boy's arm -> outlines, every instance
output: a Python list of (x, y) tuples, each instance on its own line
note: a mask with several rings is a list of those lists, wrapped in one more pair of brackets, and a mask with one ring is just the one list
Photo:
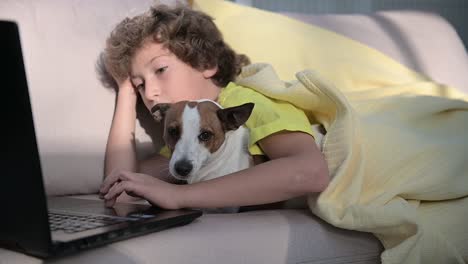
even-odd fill
[[(121, 171), (139, 172), (153, 176), (165, 181), (173, 183), (181, 183), (169, 174), (169, 160), (161, 155), (156, 155), (148, 159), (141, 161), (136, 160), (135, 137), (136, 109), (137, 94), (128, 78), (119, 85), (119, 91), (117, 97), (116, 106), (106, 147), (104, 177), (112, 173), (117, 173)], [(130, 197), (126, 193), (122, 193), (118, 199), (119, 202), (134, 201), (140, 198)]]
[[(129, 79), (127, 79), (119, 85), (115, 109), (106, 147), (105, 155), (104, 178), (113, 173), (123, 170), (136, 172), (138, 167), (136, 157), (134, 135), (135, 135), (136, 107), (137, 96)], [(124, 193), (118, 197), (118, 202), (125, 202), (138, 200), (135, 198), (131, 197)]]
[(114, 114), (110, 130), (106, 147), (105, 159), (104, 176), (105, 177), (114, 171), (120, 170), (124, 170), (136, 172), (137, 168), (137, 164), (135, 148), (135, 141), (134, 137), (135, 133), (136, 113), (136, 103), (137, 99), (136, 94), (129, 79), (122, 82), (119, 86)]
[(253, 167), (218, 178), (189, 185), (174, 185), (154, 178), (146, 174), (124, 172), (110, 176), (103, 184), (100, 189), (101, 194), (106, 201), (106, 206), (113, 206), (116, 198), (122, 193), (128, 191), (146, 199), (151, 203), (169, 209), (174, 209), (190, 207), (195, 208), (207, 208), (230, 207), (265, 204), (281, 201), (315, 192), (321, 192), (327, 187), (329, 180), (327, 165), (321, 152), (315, 144), (313, 137), (308, 134), (300, 132), (284, 132), (271, 135), (261, 140), (260, 144), (264, 152), (269, 156), (271, 160)]
[(285, 132), (273, 134), (263, 139), (258, 143), (271, 160), (248, 169), (218, 178), (190, 185), (179, 187), (184, 189), (180, 193), (182, 200), (180, 201), (181, 207), (196, 207), (209, 208), (263, 204), (281, 201), (315, 192), (321, 192), (327, 187), (329, 180), (327, 165), (321, 152), (315, 144), (313, 137), (307, 134), (299, 132)]

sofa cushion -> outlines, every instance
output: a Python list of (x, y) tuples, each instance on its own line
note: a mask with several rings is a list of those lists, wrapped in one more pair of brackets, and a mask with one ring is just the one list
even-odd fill
[[(380, 259), (381, 246), (377, 239), (370, 234), (334, 228), (315, 216), (308, 210), (268, 210), (256, 211), (234, 214), (205, 214), (190, 224), (126, 240), (95, 249), (82, 252), (73, 256), (55, 260), (54, 263), (113, 263), (117, 264), (122, 263), (226, 263), (336, 263), (378, 263)], [(0, 249), (0, 258), (7, 263), (42, 263), (39, 259)], [(79, 196), (83, 199), (96, 199), (96, 196)]]

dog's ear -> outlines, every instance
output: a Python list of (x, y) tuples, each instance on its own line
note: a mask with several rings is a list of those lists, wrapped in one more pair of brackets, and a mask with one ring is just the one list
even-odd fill
[(222, 109), (217, 110), (217, 115), (221, 122), (222, 122), (223, 126), (226, 131), (231, 130), (235, 130), (246, 123), (251, 114), (254, 107), (254, 103), (247, 103), (242, 105), (228, 108)]
[(153, 117), (157, 122), (161, 122), (164, 118), (167, 111), (171, 106), (171, 104), (167, 103), (160, 103), (162, 104), (158, 104), (152, 107), (151, 112)]

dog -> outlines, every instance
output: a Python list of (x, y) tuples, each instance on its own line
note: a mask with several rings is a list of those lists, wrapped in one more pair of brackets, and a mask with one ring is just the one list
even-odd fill
[[(196, 101), (183, 101), (172, 104), (158, 104), (150, 110), (156, 121), (163, 122), (163, 139), (172, 153), (169, 164), (170, 174), (177, 179), (186, 181), (191, 184), (216, 178), (254, 166), (253, 159), (248, 150), (249, 140), (249, 131), (244, 125), (253, 111), (254, 103), (247, 103), (239, 106), (224, 108), (215, 101), (207, 100), (200, 100)], [(237, 213), (239, 208), (229, 207), (216, 209), (208, 212)]]

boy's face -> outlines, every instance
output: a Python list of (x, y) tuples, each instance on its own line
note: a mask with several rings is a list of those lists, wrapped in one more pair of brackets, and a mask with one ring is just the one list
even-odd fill
[(214, 84), (210, 78), (216, 73), (217, 68), (200, 71), (181, 61), (167, 49), (160, 44), (150, 41), (146, 41), (144, 45), (139, 49), (133, 57), (131, 63), (131, 73), (130, 80), (141, 96), (146, 106), (149, 110), (155, 105), (161, 103), (173, 103), (186, 100), (190, 100), (207, 99), (216, 100), (220, 89)]

